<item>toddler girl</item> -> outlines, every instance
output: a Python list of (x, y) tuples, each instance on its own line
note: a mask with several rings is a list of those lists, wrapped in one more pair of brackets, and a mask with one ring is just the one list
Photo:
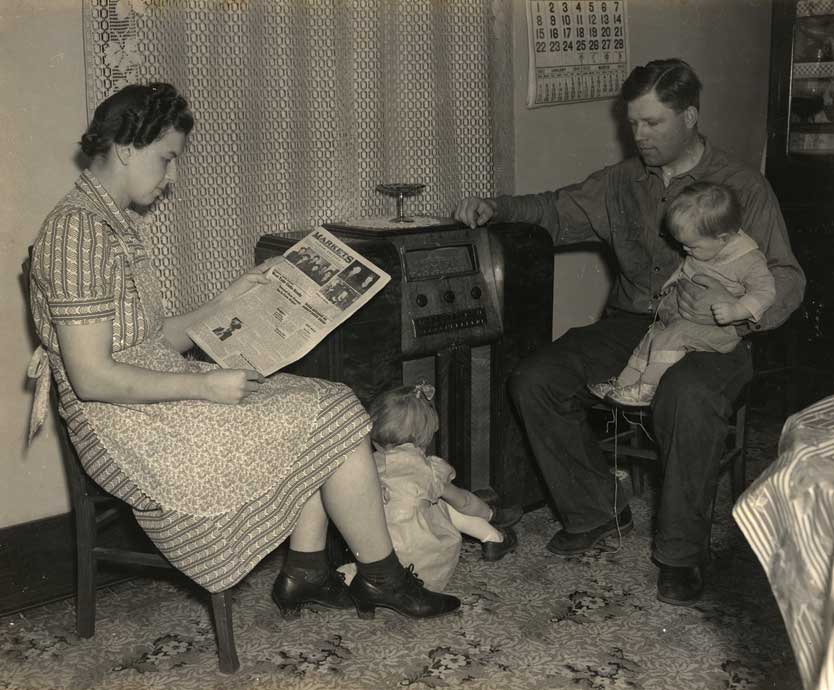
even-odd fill
[(493, 508), (474, 494), (451, 483), (456, 471), (443, 459), (427, 454), (426, 450), (438, 428), (438, 416), (433, 404), (434, 387), (427, 383), (397, 387), (382, 394), (374, 400), (369, 409), (373, 424), (371, 438), (375, 448), (374, 457), (382, 486), (385, 514), (396, 554), (404, 565), (413, 564), (414, 570), (430, 590), (442, 591), (454, 572), (460, 553), (461, 533), (482, 541), (482, 558), (488, 561), (496, 561), (517, 547), (517, 538), (511, 527), (523, 516), (519, 505), (503, 509)]

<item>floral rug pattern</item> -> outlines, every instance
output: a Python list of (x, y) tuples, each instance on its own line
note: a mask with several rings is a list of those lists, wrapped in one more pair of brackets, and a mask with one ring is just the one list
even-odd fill
[[(482, 562), (478, 544), (465, 541), (461, 562), (448, 590), (463, 599), (459, 613), (428, 621), (414, 621), (380, 609), (375, 620), (362, 621), (351, 611), (306, 610), (298, 620), (282, 621), (269, 598), (271, 584), (280, 568), (281, 555), (271, 556), (234, 590), (234, 627), (241, 670), (228, 677), (218, 672), (214, 633), (206, 601), (178, 579), (137, 579), (99, 592), (95, 637), (84, 640), (75, 635), (73, 601), (59, 602), (0, 619), (0, 690), (172, 689), (179, 690), (297, 689), (380, 690), (460, 687), (476, 690), (802, 690), (788, 640), (765, 575), (730, 516), (728, 482), (724, 480), (719, 491), (712, 537), (713, 559), (707, 571), (707, 590), (695, 608), (671, 607), (655, 600), (656, 567), (650, 562), (652, 489), (632, 501), (635, 529), (620, 540), (612, 538), (581, 558), (560, 558), (544, 549), (558, 525), (546, 507), (527, 514), (519, 525), (520, 548), (496, 564)], [(755, 477), (775, 455), (779, 422), (766, 431), (753, 430), (749, 443), (748, 479)]]

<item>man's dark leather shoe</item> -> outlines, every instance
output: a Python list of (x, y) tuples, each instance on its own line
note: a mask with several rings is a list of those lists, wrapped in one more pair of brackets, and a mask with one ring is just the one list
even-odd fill
[(355, 604), (351, 597), (343, 575), (336, 571), (329, 571), (323, 579), (309, 580), (288, 575), (282, 572), (277, 577), (272, 589), (272, 599), (277, 606), (283, 618), (295, 618), (299, 616), (301, 609), (304, 605), (317, 604), (328, 608), (341, 609), (353, 608)]
[(668, 604), (680, 606), (693, 606), (701, 597), (704, 585), (701, 568), (697, 566), (683, 567), (676, 567), (660, 564), (660, 570), (657, 585), (657, 599)]
[(573, 556), (581, 554), (589, 550), (599, 542), (608, 536), (620, 534), (624, 535), (634, 529), (630, 507), (626, 506), (617, 517), (594, 529), (579, 533), (570, 533), (563, 530), (557, 532), (547, 545), (547, 549), (556, 554), (564, 556)]
[(523, 508), (519, 505), (514, 505), (506, 507), (493, 507), (493, 515), (489, 523), (499, 529), (504, 530), (512, 527), (520, 521), (524, 514)]
[(430, 618), (450, 613), (458, 609), (461, 603), (457, 597), (427, 590), (420, 579), (414, 573), (413, 564), (403, 571), (403, 578), (395, 585), (373, 585), (358, 574), (354, 577), (349, 588), (350, 593), (354, 600), (359, 618), (374, 619), (376, 607), (388, 608), (402, 615), (414, 618)]
[(500, 542), (482, 542), (482, 560), (491, 562), (498, 561), (507, 554), (515, 550), (518, 544), (518, 540), (514, 530), (509, 528), (500, 530), (504, 536), (504, 540)]

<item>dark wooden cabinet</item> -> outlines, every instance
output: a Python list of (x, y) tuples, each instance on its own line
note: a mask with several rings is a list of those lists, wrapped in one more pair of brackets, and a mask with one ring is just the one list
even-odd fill
[(834, 393), (834, 227), (834, 0), (773, 0), (770, 86), (766, 174), (781, 204), (794, 251), (806, 274), (807, 285), (804, 303), (778, 335), (786, 346), (791, 367), (789, 378), (793, 386), (794, 408)]

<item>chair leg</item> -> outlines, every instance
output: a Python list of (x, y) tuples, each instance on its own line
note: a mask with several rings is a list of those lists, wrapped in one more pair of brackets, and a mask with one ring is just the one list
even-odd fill
[(645, 479), (643, 470), (638, 461), (634, 460), (630, 465), (629, 469), (632, 485), (632, 492), (634, 496), (638, 497), (643, 494), (645, 486)]
[[(633, 496), (641, 496), (645, 490), (645, 473), (638, 457), (633, 458), (630, 467), (630, 472), (632, 483)], [(642, 430), (635, 424), (629, 423), (631, 435), (630, 442), (631, 447), (635, 449), (640, 449), (644, 448), (644, 440), (642, 434)]]
[(239, 669), (240, 665), (237, 655), (233, 632), (232, 611), (232, 601), (231, 590), (225, 590), (221, 592), (211, 594), (211, 602), (218, 647), (219, 664), (220, 672), (226, 674), (234, 673)]
[(746, 452), (747, 430), (746, 418), (747, 414), (747, 405), (742, 405), (738, 410), (736, 415), (735, 442), (735, 456), (733, 459), (731, 467), (731, 489), (733, 502), (737, 501), (741, 494), (745, 490), (746, 478)]
[(95, 633), (96, 603), (96, 558), (93, 551), (96, 536), (95, 507), (87, 501), (78, 501), (76, 507), (75, 517), (76, 533), (76, 620), (77, 634), (82, 638), (91, 638)]

